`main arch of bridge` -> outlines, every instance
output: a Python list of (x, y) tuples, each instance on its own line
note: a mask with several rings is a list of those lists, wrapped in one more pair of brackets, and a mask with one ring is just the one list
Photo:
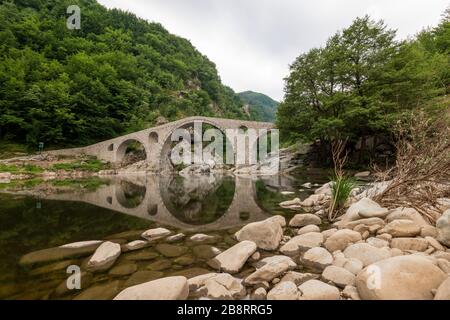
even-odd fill
[(134, 142), (139, 142), (145, 149), (146, 155), (146, 159), (149, 169), (157, 171), (161, 169), (161, 158), (164, 144), (170, 137), (175, 129), (184, 127), (197, 122), (207, 124), (217, 128), (223, 132), (229, 129), (240, 129), (244, 128), (256, 130), (258, 136), (276, 127), (272, 123), (229, 119), (205, 117), (196, 116), (186, 118), (155, 127), (132, 133), (112, 139), (97, 143), (86, 147), (73, 149), (62, 150), (54, 152), (60, 154), (85, 154), (95, 156), (99, 159), (117, 164), (122, 161), (128, 145)]

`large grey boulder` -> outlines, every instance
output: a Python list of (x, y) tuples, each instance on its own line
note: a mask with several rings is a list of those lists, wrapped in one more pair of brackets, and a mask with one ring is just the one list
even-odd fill
[(384, 218), (388, 213), (388, 209), (380, 207), (380, 205), (369, 198), (363, 198), (357, 202), (353, 204), (349, 207), (344, 215), (341, 220), (342, 223), (346, 223), (360, 219), (365, 218)]
[(263, 221), (251, 223), (245, 226), (236, 233), (235, 235), (238, 241), (242, 241), (247, 240), (253, 241), (260, 249), (267, 250), (273, 250), (277, 249), (281, 240), (283, 235), (283, 231), (282, 227), (280, 223), (277, 219), (270, 218)]
[(170, 277), (159, 279), (134, 286), (128, 288), (120, 292), (113, 300), (186, 300), (189, 294), (189, 289), (187, 279), (181, 276), (176, 276), (174, 277)]
[(438, 288), (447, 277), (445, 273), (434, 264), (430, 260), (418, 255), (410, 255), (408, 256), (398, 256), (374, 263), (359, 273), (356, 279), (356, 286), (360, 295), (363, 300), (429, 300), (433, 299), (432, 291)]

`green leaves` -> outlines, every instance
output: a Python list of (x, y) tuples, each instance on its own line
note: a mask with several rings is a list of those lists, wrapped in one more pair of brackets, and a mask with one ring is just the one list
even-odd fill
[[(117, 10), (108, 10), (92, 0), (42, 0), (36, 1), (23, 0), (0, 3), (0, 83), (0, 139), (6, 138), (35, 145), (38, 141), (44, 141), (47, 145), (83, 145), (106, 139), (153, 125), (156, 118), (161, 115), (171, 120), (190, 115), (214, 115), (243, 119), (242, 104), (232, 90), (222, 85), (214, 64), (194, 48), (189, 41), (170, 34), (161, 25), (144, 21), (131, 14)], [(66, 9), (69, 4), (77, 4), (82, 8), (81, 30), (67, 30), (66, 25)]]
[(421, 32), (416, 39), (402, 42), (394, 41), (395, 31), (391, 30), (381, 21), (373, 21), (367, 16), (355, 19), (349, 27), (329, 38), (324, 47), (312, 49), (298, 57), (291, 66), (291, 73), (286, 80), (285, 99), (278, 109), (277, 122), (283, 140), (290, 141), (297, 139), (312, 141), (319, 139), (325, 144), (336, 139), (347, 138), (350, 144), (355, 144), (360, 137), (372, 135), (389, 134), (395, 121), (402, 117), (405, 110), (410, 110), (426, 104), (436, 97), (444, 94), (450, 90), (450, 62), (447, 45), (450, 41), (448, 10), (447, 15), (437, 28)]

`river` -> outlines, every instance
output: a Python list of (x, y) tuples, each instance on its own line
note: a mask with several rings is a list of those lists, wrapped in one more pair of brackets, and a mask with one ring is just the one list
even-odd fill
[[(213, 249), (225, 250), (234, 243), (233, 233), (245, 224), (265, 219), (278, 214), (290, 218), (295, 212), (279, 207), (279, 202), (298, 197), (304, 199), (314, 191), (301, 186), (307, 182), (320, 185), (328, 181), (328, 173), (317, 169), (301, 169), (287, 176), (241, 177), (211, 175), (183, 177), (179, 176), (135, 176), (98, 178), (86, 180), (67, 180), (33, 181), (0, 186), (0, 299), (108, 299), (119, 289), (133, 284), (175, 274), (196, 275), (210, 269), (206, 263)], [(140, 238), (139, 234), (147, 229), (164, 226), (175, 234), (183, 233), (188, 237), (173, 244), (175, 252), (158, 252), (152, 247), (121, 255), (115, 265), (116, 269), (91, 275), (85, 288), (71, 292), (60, 292), (68, 276), (66, 269), (68, 265), (83, 265), (89, 257), (82, 257), (29, 265), (18, 263), (25, 254), (70, 243), (81, 241), (110, 239), (121, 244)], [(197, 232), (213, 236), (215, 240), (202, 243), (194, 243), (187, 238)]]

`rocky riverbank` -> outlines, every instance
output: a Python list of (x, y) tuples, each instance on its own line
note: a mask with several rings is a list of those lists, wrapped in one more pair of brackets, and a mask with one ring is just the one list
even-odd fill
[[(412, 208), (384, 208), (369, 198), (384, 187), (379, 184), (363, 189), (354, 189), (346, 212), (337, 222), (330, 224), (326, 221), (325, 214), (332, 190), (329, 183), (317, 189), (314, 194), (304, 200), (296, 199), (280, 204), (300, 212), (288, 221), (282, 216), (274, 216), (266, 220), (248, 224), (237, 230), (230, 230), (226, 236), (214, 234), (185, 234), (165, 228), (154, 228), (144, 231), (132, 231), (106, 239), (74, 243), (30, 253), (21, 258), (19, 264), (37, 274), (64, 268), (72, 264), (80, 264), (82, 273), (82, 291), (74, 294), (67, 289), (65, 280), (61, 281), (46, 298), (63, 299), (68, 296), (77, 299), (213, 299), (324, 300), (437, 299), (450, 299), (450, 199), (440, 198), (442, 215), (436, 224), (431, 224)], [(172, 266), (179, 266), (178, 271), (164, 272)]]

